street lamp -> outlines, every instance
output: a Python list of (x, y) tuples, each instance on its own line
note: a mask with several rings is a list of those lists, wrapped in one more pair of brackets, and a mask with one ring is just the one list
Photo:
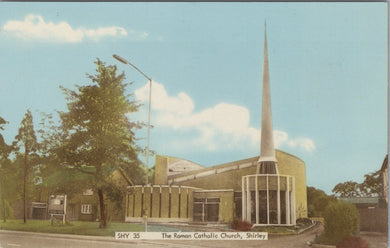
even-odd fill
[(150, 128), (150, 122), (151, 102), (151, 93), (152, 79), (145, 74), (139, 69), (128, 61), (121, 57), (115, 54), (112, 56), (117, 60), (124, 64), (125, 64), (129, 65), (135, 69), (146, 78), (148, 79), (149, 83), (149, 92), (148, 111), (148, 116), (147, 133), (147, 137), (146, 156), (146, 185), (148, 185), (148, 172), (149, 152), (149, 148)]

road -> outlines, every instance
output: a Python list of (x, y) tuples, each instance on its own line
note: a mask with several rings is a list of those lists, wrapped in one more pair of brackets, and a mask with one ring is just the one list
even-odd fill
[(320, 233), (322, 226), (317, 226), (299, 235), (275, 236), (270, 236), (268, 241), (198, 241), (194, 240), (188, 241), (181, 241), (177, 240), (171, 241), (147, 240), (137, 241), (128, 241), (116, 240), (110, 237), (97, 237), (73, 235), (65, 235), (33, 233), (24, 232), (0, 231), (0, 248), (44, 248), (48, 247), (63, 248), (82, 248), (86, 247), (101, 248), (120, 248), (127, 247), (154, 248), (171, 247), (176, 248), (183, 247), (194, 248), (209, 247), (214, 248), (239, 247), (290, 248), (305, 248), (309, 247), (306, 243), (314, 240), (315, 235)]

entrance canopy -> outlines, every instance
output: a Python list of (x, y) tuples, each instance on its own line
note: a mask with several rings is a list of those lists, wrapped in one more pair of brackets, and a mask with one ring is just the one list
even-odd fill
[(295, 184), (294, 177), (292, 176), (273, 174), (255, 174), (242, 177), (242, 220), (258, 226), (286, 226), (295, 225)]

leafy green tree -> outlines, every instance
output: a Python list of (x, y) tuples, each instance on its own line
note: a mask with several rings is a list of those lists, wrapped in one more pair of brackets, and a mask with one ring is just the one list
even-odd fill
[(352, 181), (348, 181), (346, 182), (340, 183), (335, 186), (332, 191), (337, 197), (358, 197), (363, 195), (361, 191), (361, 188), (359, 183)]
[(137, 111), (139, 106), (136, 102), (128, 100), (133, 95), (126, 95), (126, 88), (129, 84), (123, 83), (125, 77), (123, 73), (117, 75), (117, 66), (107, 66), (97, 58), (97, 75), (87, 75), (92, 81), (92, 85), (82, 86), (77, 86), (77, 91), (63, 89), (67, 97), (68, 112), (60, 112), (62, 135), (61, 143), (56, 152), (58, 159), (64, 167), (71, 167), (81, 172), (92, 176), (91, 182), (94, 191), (98, 193), (101, 219), (101, 227), (105, 228), (107, 224), (105, 200), (105, 193), (116, 187), (109, 179), (109, 175), (118, 168), (123, 168), (127, 173), (131, 172), (131, 176), (136, 178), (143, 174), (137, 154), (138, 148), (135, 143), (134, 129), (140, 128), (142, 124), (129, 121), (129, 114)]
[[(1, 159), (7, 156), (7, 147), (8, 147), (5, 142), (3, 138), (2, 134), (0, 134), (0, 159)], [(8, 123), (0, 116), (0, 130), (3, 131), (4, 129), (4, 125)]]
[(360, 183), (360, 188), (364, 196), (378, 196), (383, 197), (384, 191), (383, 178), (383, 174), (381, 170), (380, 170), (364, 175), (365, 179), (361, 185)]
[[(69, 175), (63, 171), (67, 168), (61, 167), (59, 159), (56, 152), (62, 141), (64, 136), (58, 118), (55, 118), (52, 114), (40, 113), (41, 118), (37, 132), (39, 136), (39, 150), (40, 154), (39, 161), (39, 174), (40, 182), (37, 186), (39, 197), (39, 201), (47, 201), (50, 194), (66, 194), (71, 197), (73, 191), (81, 192), (79, 185), (71, 183), (61, 175)], [(75, 190), (64, 190), (70, 187)]]
[(307, 186), (307, 193), (308, 213), (309, 217), (323, 217), (323, 214), (326, 208), (331, 202), (335, 202), (337, 200), (333, 197), (328, 195), (323, 191), (314, 187)]
[[(12, 149), (12, 147), (6, 144), (4, 140), (3, 136), (0, 132), (0, 163), (2, 163), (6, 160), (8, 160), (8, 157)], [(6, 122), (0, 115), (0, 131), (3, 131), (4, 129), (4, 125), (8, 124), (7, 120)]]
[(363, 183), (358, 183), (353, 181), (349, 181), (337, 184), (332, 191), (337, 197), (371, 197), (376, 196), (383, 197), (384, 191), (383, 178), (383, 174), (381, 170), (380, 170), (364, 175), (364, 179)]
[(23, 154), (24, 158), (23, 189), (23, 197), (24, 219), (25, 224), (27, 220), (27, 189), (28, 185), (29, 172), (32, 166), (36, 163), (37, 159), (37, 155), (36, 153), (38, 146), (37, 140), (35, 134), (33, 123), (33, 117), (29, 109), (27, 111), (22, 121), (17, 135), (13, 144), (14, 149), (17, 154)]
[[(1, 133), (0, 134), (0, 162), (3, 163), (4, 161), (4, 160), (8, 159), (8, 156), (10, 152), (10, 146), (8, 146), (5, 142), (3, 137)], [(4, 125), (8, 123), (0, 116), (0, 131), (3, 131), (4, 129)]]

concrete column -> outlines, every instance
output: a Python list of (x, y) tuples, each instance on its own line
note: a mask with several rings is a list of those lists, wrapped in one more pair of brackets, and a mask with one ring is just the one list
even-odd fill
[(249, 185), (249, 176), (247, 176), (246, 179), (246, 196), (247, 194), (246, 198), (247, 202), (246, 207), (246, 221), (250, 223), (251, 223), (251, 197)]
[(281, 224), (281, 214), (280, 197), (280, 177), (281, 176), (277, 175), (277, 220), (278, 224)]
[(269, 179), (267, 174), (266, 176), (266, 186), (267, 202), (267, 224), (270, 224), (269, 215)]
[(161, 218), (169, 218), (170, 204), (169, 206), (170, 188), (168, 187), (162, 187), (161, 190)]
[(187, 204), (188, 188), (186, 189), (181, 189), (180, 194), (179, 201), (180, 199), (180, 210), (179, 208), (180, 216), (178, 217), (183, 218), (187, 218)]
[(296, 225), (296, 214), (295, 197), (295, 179), (296, 178), (292, 177), (292, 192), (291, 190), (292, 198), (292, 224), (295, 225)]
[(246, 219), (246, 192), (245, 188), (246, 190), (245, 183), (246, 177), (242, 177), (242, 221), (245, 221)]
[(171, 206), (170, 204), (171, 216), (169, 217), (174, 218), (179, 218), (179, 200), (180, 200), (179, 196), (180, 192), (178, 187), (171, 187)]
[(142, 217), (141, 215), (142, 209), (142, 205), (143, 191), (141, 187), (135, 187), (134, 190), (134, 196), (135, 194), (134, 201), (134, 216), (132, 217)]
[(146, 186), (142, 188), (144, 189), (143, 196), (143, 216), (141, 217), (145, 216), (150, 217), (151, 211), (151, 202), (152, 190), (151, 186)]
[(157, 218), (161, 217), (160, 216), (160, 209), (161, 205), (160, 200), (161, 190), (161, 186), (159, 187), (154, 186), (154, 188), (152, 187), (153, 191), (152, 189), (151, 203), (152, 202), (151, 206), (151, 210), (150, 217)]
[(258, 180), (258, 175), (256, 175), (255, 178), (255, 196), (256, 200), (255, 198), (256, 208), (256, 224), (259, 224), (259, 197)]
[(131, 217), (129, 215), (130, 210), (129, 212), (130, 205), (129, 207), (129, 202), (130, 196), (128, 192), (126, 192), (126, 196), (125, 203), (126, 201), (125, 208), (125, 218), (127, 217)]
[(290, 193), (289, 176), (287, 176), (286, 179), (286, 224), (291, 224), (290, 213), (290, 199), (289, 195)]

